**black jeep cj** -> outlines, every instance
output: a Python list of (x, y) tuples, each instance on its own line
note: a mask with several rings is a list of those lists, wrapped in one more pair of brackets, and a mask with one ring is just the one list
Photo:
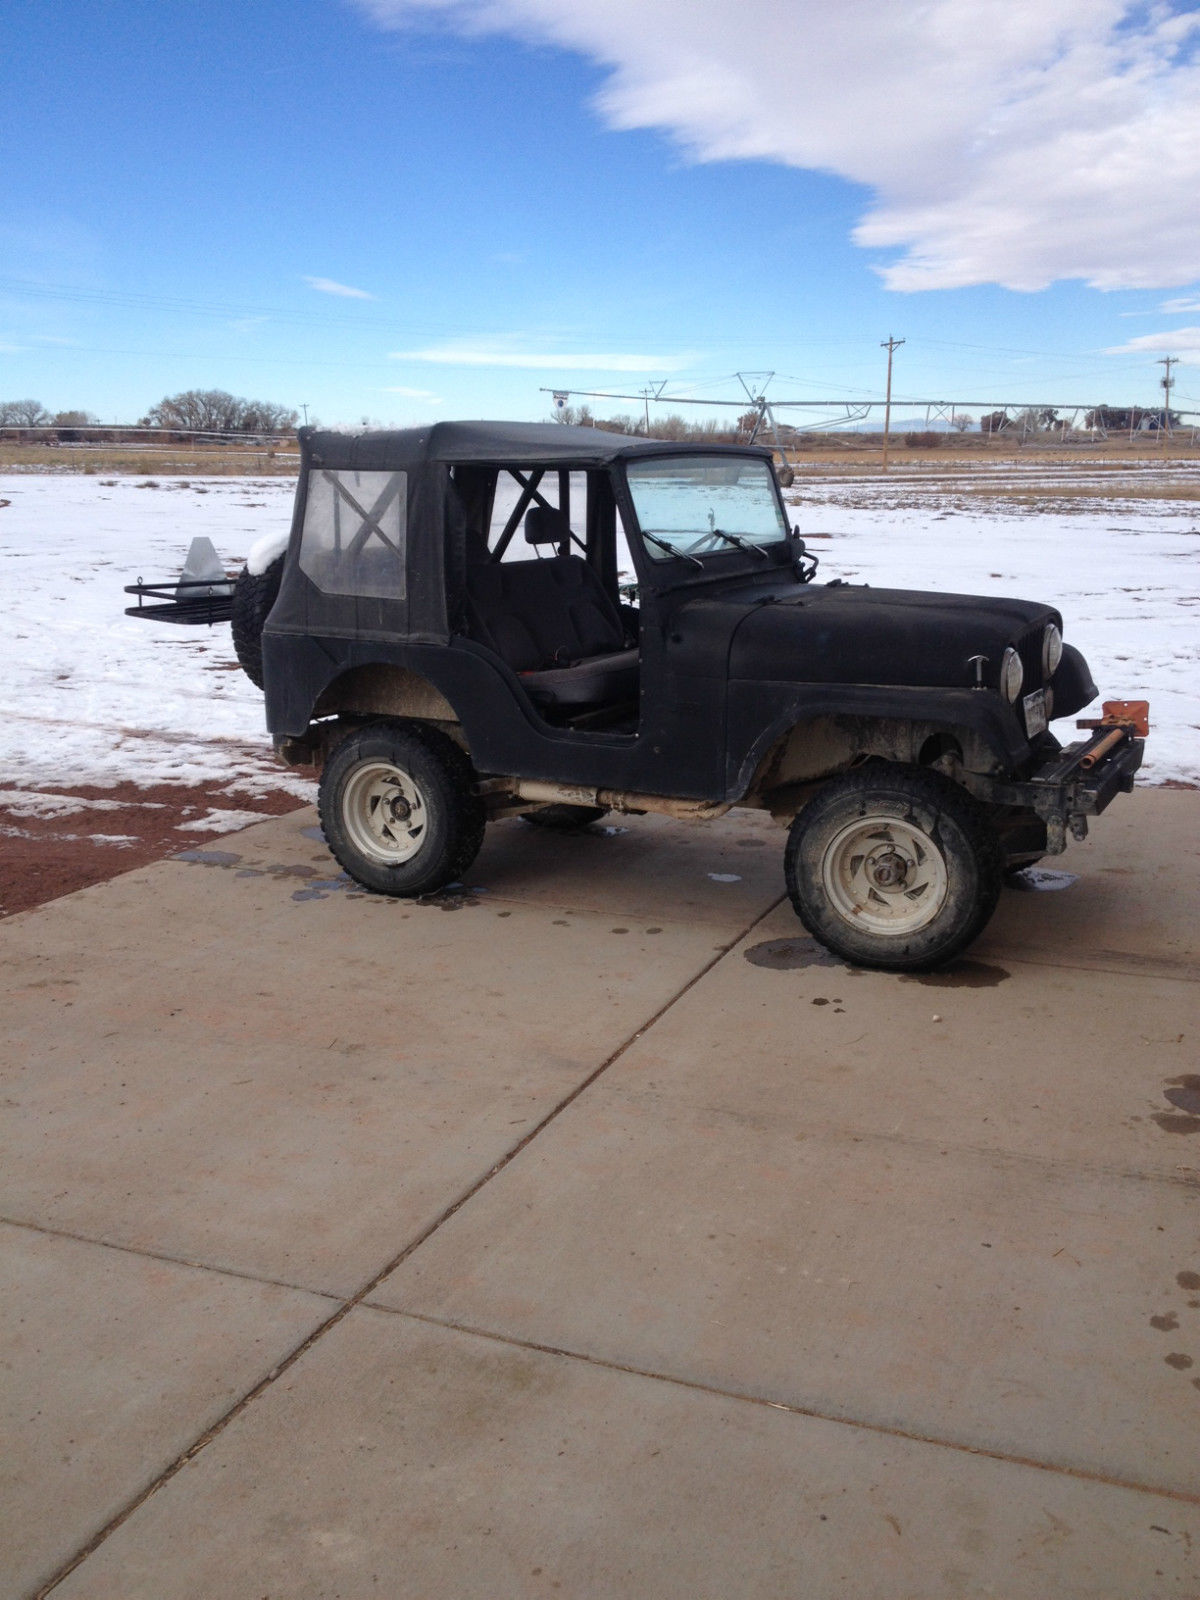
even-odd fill
[(954, 957), (981, 931), (996, 905), (1003, 871), (1061, 851), (1118, 792), (1131, 790), (1146, 730), (1143, 704), (1112, 703), (1084, 740), (1062, 749), (1047, 721), (1080, 711), (1097, 693), (1082, 655), (1062, 642), (1059, 612), (1041, 603), (815, 582), (816, 561), (790, 526), (768, 449), (676, 445), (574, 427), (479, 422), (353, 435), (305, 430), (294, 518), (286, 553), (241, 575), (227, 604), (242, 665), (265, 687), (267, 723), (285, 762), (319, 764), (321, 825), (337, 861), (364, 887), (396, 896), (429, 893), (459, 878), (477, 855), (487, 820), (517, 813), (551, 824), (584, 824), (610, 810), (704, 820), (739, 806), (764, 808), (786, 825), (785, 880), (797, 914), (815, 938), (852, 963), (900, 969), (928, 968)]

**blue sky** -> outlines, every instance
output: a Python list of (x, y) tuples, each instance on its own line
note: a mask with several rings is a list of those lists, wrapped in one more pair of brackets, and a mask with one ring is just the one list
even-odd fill
[(823, 398), (881, 395), (888, 334), (906, 339), (895, 366), (897, 395), (959, 401), (1154, 402), (1162, 353), (1181, 356), (1176, 404), (1200, 395), (1200, 97), (1195, 6), (1131, 6), (1119, 0), (913, 0), (844, 0), (838, 10), (794, 0), (416, 0), (202, 0), (190, 5), (139, 0), (12, 0), (7, 10), (2, 97), (7, 155), (0, 208), (0, 394), (128, 421), (172, 391), (206, 386), (295, 405), (329, 423), (548, 414), (548, 387), (736, 395), (735, 370), (777, 371), (770, 394)]

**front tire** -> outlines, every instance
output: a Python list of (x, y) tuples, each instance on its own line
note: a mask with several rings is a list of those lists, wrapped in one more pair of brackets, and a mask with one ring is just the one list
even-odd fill
[(798, 916), (815, 939), (853, 964), (902, 971), (928, 970), (954, 958), (978, 936), (995, 909), (1001, 887), (1002, 855), (981, 807), (967, 793), (939, 773), (877, 761), (828, 782), (801, 811), (790, 828), (785, 859), (788, 892)]
[(476, 858), (483, 840), (486, 819), (483, 805), (474, 791), (474, 774), (463, 750), (439, 730), (417, 724), (379, 721), (362, 726), (339, 743), (322, 771), (318, 799), (322, 829), (336, 859), (352, 878), (371, 891), (400, 897), (430, 893), (458, 880)]

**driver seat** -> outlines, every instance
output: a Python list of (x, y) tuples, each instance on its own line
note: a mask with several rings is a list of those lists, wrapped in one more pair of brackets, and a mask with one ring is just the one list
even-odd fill
[[(493, 650), (517, 673), (525, 690), (539, 706), (580, 710), (635, 700), (638, 682), (638, 649), (628, 643), (619, 611), (589, 564), (577, 555), (557, 554), (553, 557), (515, 562), (469, 562), (466, 574), (466, 617), (470, 636)], [(562, 551), (570, 532), (564, 516), (547, 508), (534, 508), (543, 514), (536, 520), (532, 511), (526, 532), (530, 542), (553, 543)]]

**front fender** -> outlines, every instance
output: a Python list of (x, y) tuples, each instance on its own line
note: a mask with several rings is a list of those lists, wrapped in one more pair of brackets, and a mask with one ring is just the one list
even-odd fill
[[(726, 799), (735, 803), (745, 797), (767, 754), (796, 726), (819, 719), (848, 719), (924, 725), (948, 731), (965, 730), (983, 746), (993, 772), (1008, 774), (1021, 771), (1031, 760), (1030, 746), (1013, 710), (991, 690), (742, 682), (729, 684), (729, 739)], [(752, 730), (752, 737), (738, 741), (738, 729)]]
[(1092, 678), (1086, 660), (1077, 648), (1064, 643), (1062, 657), (1050, 683), (1053, 696), (1053, 716), (1057, 718), (1073, 715), (1096, 698), (1099, 692)]

